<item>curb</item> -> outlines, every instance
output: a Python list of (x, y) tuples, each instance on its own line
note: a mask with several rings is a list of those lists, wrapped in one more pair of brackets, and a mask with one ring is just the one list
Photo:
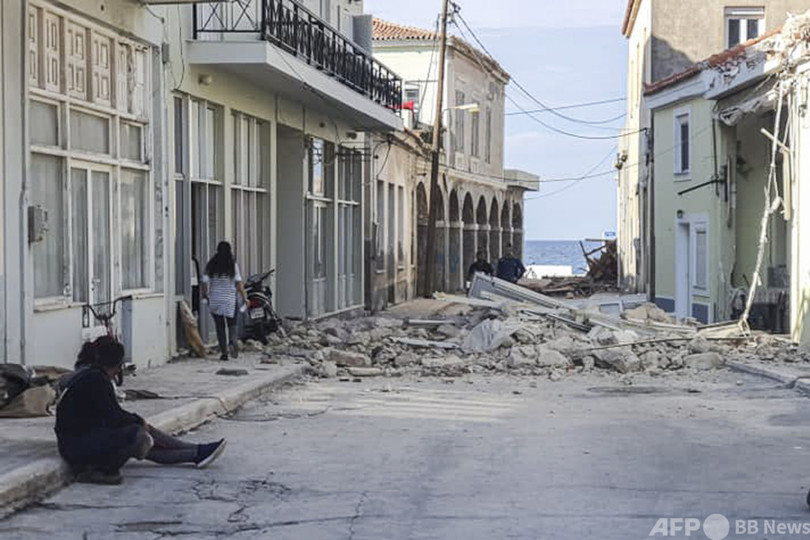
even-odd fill
[[(149, 424), (163, 431), (174, 433), (191, 430), (214, 418), (232, 413), (247, 402), (284, 384), (300, 378), (307, 372), (307, 366), (297, 366), (281, 374), (270, 375), (227, 389), (218, 394), (197, 400), (151, 416), (146, 419)], [(65, 462), (58, 457), (41, 459), (0, 476), (0, 521), (27, 505), (48, 495), (71, 483), (70, 472)]]
[[(737, 362), (727, 362), (726, 366), (735, 371), (764, 377), (786, 385), (792, 385), (797, 382), (800, 378), (795, 375), (782, 372), (773, 369)], [(810, 385), (808, 385), (808, 390), (810, 390)]]

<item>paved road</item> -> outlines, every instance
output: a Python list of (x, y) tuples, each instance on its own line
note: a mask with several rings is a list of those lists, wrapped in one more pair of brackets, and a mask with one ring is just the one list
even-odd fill
[[(0, 538), (39, 539), (265, 538), (270, 539), (622, 539), (647, 538), (660, 517), (704, 518), (717, 512), (731, 519), (731, 538), (800, 538), (776, 534), (735, 535), (734, 519), (810, 521), (804, 497), (810, 483), (810, 400), (755, 378), (720, 371), (701, 383), (686, 377), (638, 380), (629, 388), (612, 376), (576, 376), (557, 383), (503, 377), (444, 380), (376, 379), (356, 383), (333, 380), (296, 386), (246, 407), (232, 418), (214, 422), (189, 436), (198, 440), (227, 435), (230, 449), (216, 465), (205, 471), (134, 464), (125, 469), (126, 483), (119, 487), (74, 486), (0, 524)], [(706, 538), (701, 530), (690, 537)]]

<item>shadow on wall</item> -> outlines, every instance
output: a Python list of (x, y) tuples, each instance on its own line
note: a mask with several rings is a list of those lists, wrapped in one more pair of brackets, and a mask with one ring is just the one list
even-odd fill
[(652, 56), (655, 60), (652, 64), (652, 82), (655, 82), (685, 70), (694, 64), (696, 60), (691, 59), (684, 53), (674, 48), (666, 41), (659, 38), (652, 37)]

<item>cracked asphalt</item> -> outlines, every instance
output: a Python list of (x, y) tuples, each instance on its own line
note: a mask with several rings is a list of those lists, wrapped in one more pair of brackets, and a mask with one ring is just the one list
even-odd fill
[[(721, 370), (710, 374), (627, 378), (603, 374), (576, 374), (556, 383), (532, 378), (472, 376), (448, 380), (407, 378), (307, 381), (249, 404), (232, 417), (209, 423), (187, 437), (199, 441), (225, 436), (230, 443), (223, 457), (207, 470), (133, 463), (124, 468), (125, 484), (112, 487), (74, 485), (0, 523), (1, 539), (159, 539), (163, 538), (304, 539), (620, 539), (647, 538), (660, 517), (700, 518), (719, 513), (733, 519), (769, 519), (810, 522), (805, 496), (810, 484), (810, 400), (789, 389), (752, 377)], [(728, 538), (766, 538), (761, 535), (733, 535)], [(768, 539), (796, 537), (768, 535)], [(698, 531), (691, 538), (706, 538)]]

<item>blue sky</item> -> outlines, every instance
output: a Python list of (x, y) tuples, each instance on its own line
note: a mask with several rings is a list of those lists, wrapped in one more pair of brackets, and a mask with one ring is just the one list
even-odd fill
[[(513, 77), (537, 98), (550, 107), (625, 97), (627, 45), (620, 28), (626, 2), (619, 0), (574, 0), (567, 2), (547, 0), (500, 0), (497, 4), (489, 0), (457, 0), (463, 17), (497, 59)], [(616, 229), (616, 193), (615, 174), (573, 182), (552, 182), (541, 184), (541, 192), (526, 195), (525, 227), (527, 239), (580, 239), (600, 236), (604, 231)], [(617, 140), (582, 140), (555, 133), (525, 115), (515, 115), (507, 118), (506, 167), (523, 169), (540, 175), (541, 179), (576, 178), (592, 170), (598, 173), (611, 170), (615, 159)], [(387, 20), (432, 29), (441, 6), (441, 0), (411, 0), (404, 2), (389, 0), (365, 0), (365, 11)], [(587, 136), (615, 136), (623, 120), (592, 126), (574, 123), (545, 112), (535, 116), (558, 129)], [(567, 116), (590, 121), (601, 121), (617, 117), (624, 112), (624, 102), (559, 111)], [(539, 107), (511, 84), (507, 91), (524, 109), (533, 110)], [(518, 110), (507, 101), (507, 113)]]

